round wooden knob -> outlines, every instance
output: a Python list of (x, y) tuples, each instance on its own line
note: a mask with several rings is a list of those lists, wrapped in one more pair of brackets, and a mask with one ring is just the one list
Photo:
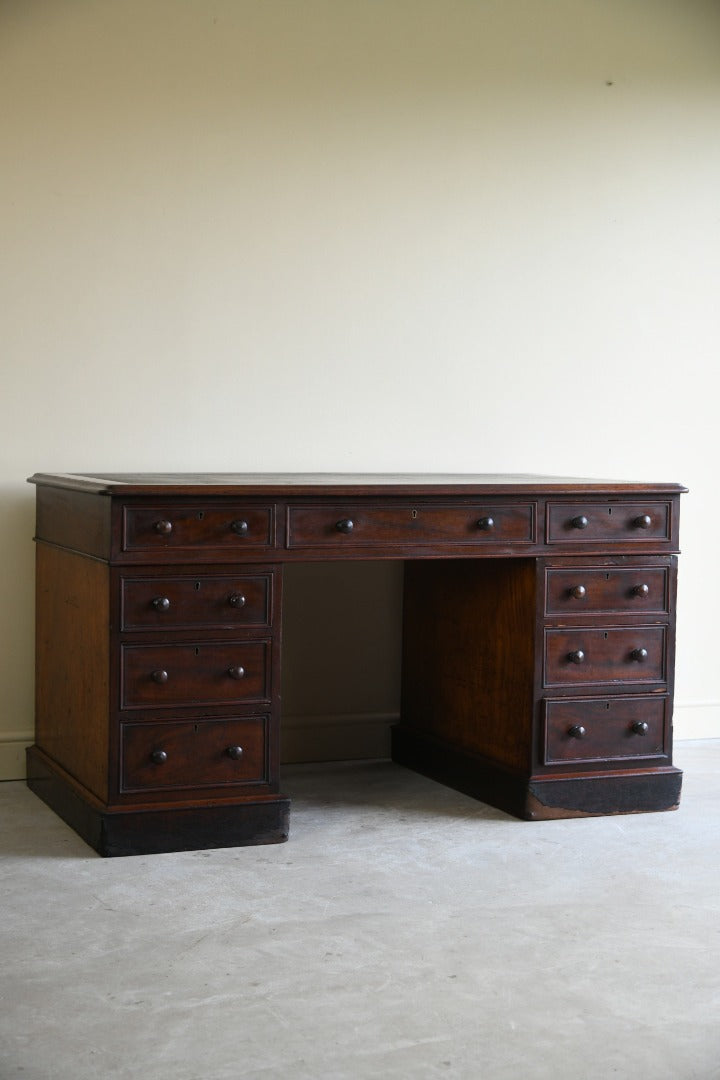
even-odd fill
[(237, 535), (243, 537), (247, 536), (249, 532), (249, 526), (247, 520), (235, 520), (231, 522), (231, 530)]
[(246, 605), (246, 597), (239, 593), (234, 593), (229, 596), (229, 604), (236, 608), (240, 608)]
[(242, 757), (243, 753), (243, 748), (238, 745), (234, 746), (227, 747), (226, 753), (230, 758), (234, 760), (238, 760)]
[(643, 736), (647, 734), (649, 730), (649, 723), (642, 721), (636, 721), (631, 725), (631, 729), (632, 733)]
[(632, 650), (630, 656), (631, 660), (638, 662), (644, 662), (648, 657), (648, 650), (643, 647)]
[(495, 527), (495, 523), (492, 517), (489, 516), (480, 518), (477, 522), (477, 526), (480, 530), (487, 531), (491, 530)]
[(165, 597), (157, 597), (152, 600), (152, 605), (155, 610), (159, 612), (166, 612), (170, 609), (171, 603), (169, 598)]
[(577, 599), (583, 599), (586, 597), (587, 593), (586, 587), (580, 584), (572, 588), (570, 591), (571, 596)]
[(159, 765), (164, 764), (168, 760), (168, 756), (167, 752), (161, 749), (157, 749), (152, 752), (150, 756), (151, 760), (154, 764)]
[(585, 660), (585, 654), (583, 650), (576, 650), (568, 653), (568, 660), (573, 663), (578, 664), (582, 664)]
[(634, 519), (633, 523), (634, 527), (639, 528), (646, 529), (650, 527), (652, 523), (652, 520), (650, 516), (646, 514), (641, 515)]
[(568, 730), (568, 735), (573, 738), (582, 739), (586, 734), (586, 728), (579, 724), (571, 726)]
[(634, 586), (632, 591), (634, 595), (643, 598), (647, 598), (649, 594), (649, 586), (644, 583)]
[(167, 536), (171, 534), (173, 530), (173, 525), (171, 521), (167, 520), (160, 520), (156, 522), (154, 527), (156, 532), (163, 536)]
[(152, 680), (158, 684), (162, 684), (167, 683), (168, 679), (168, 671), (161, 669), (152, 672)]
[(573, 518), (571, 523), (573, 528), (582, 530), (587, 528), (589, 524), (589, 519), (584, 515), (580, 515), (574, 518)]
[(336, 524), (336, 530), (342, 533), (347, 534), (352, 532), (354, 528), (354, 523), (352, 519), (340, 519)]
[(231, 666), (228, 670), (228, 675), (235, 680), (239, 680), (244, 678), (246, 673), (244, 668), (240, 664), (235, 666)]

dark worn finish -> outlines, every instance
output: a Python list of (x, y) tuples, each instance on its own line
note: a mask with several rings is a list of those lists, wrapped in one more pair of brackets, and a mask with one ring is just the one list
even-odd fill
[(398, 724), (392, 731), (393, 757), (395, 761), (521, 819), (538, 820), (673, 810), (679, 806), (682, 772), (674, 767), (660, 767), (652, 769), (613, 771), (606, 768), (580, 775), (576, 772), (527, 777), (471, 752), (421, 733), (415, 733)]
[(589, 500), (575, 503), (550, 502), (548, 506), (547, 525), (548, 543), (561, 542), (571, 537), (575, 543), (589, 544), (617, 540), (624, 542), (641, 543), (651, 539), (663, 541), (671, 538), (671, 502), (621, 502), (617, 501), (597, 502)]
[[(332, 505), (292, 507), (288, 512), (287, 543), (288, 548), (326, 547), (328, 553), (341, 550), (350, 543), (353, 547), (415, 544), (419, 545), (485, 543), (529, 543), (535, 539), (535, 517), (533, 504), (522, 505), (508, 504), (499, 505), (477, 504), (470, 505), (417, 503), (404, 505), (396, 501), (389, 503), (361, 502)], [(344, 541), (345, 536), (352, 537), (351, 541)]]
[(152, 723), (145, 722), (123, 723), (121, 729), (122, 790), (127, 792), (212, 787), (227, 784), (266, 782), (268, 772), (267, 738), (269, 717), (255, 716), (241, 719), (189, 720)]
[(240, 812), (236, 801), (216, 799), (202, 803), (177, 802), (109, 808), (94, 800), (35, 746), (28, 749), (28, 786), (90, 845), (101, 855), (107, 857), (277, 843), (287, 841), (289, 833), (289, 799), (282, 797), (245, 799)]
[(267, 548), (272, 546), (274, 534), (273, 508), (269, 506), (239, 505), (231, 503), (216, 505), (204, 501), (199, 504), (157, 504), (150, 507), (129, 507), (123, 513), (122, 545), (124, 550), (160, 551), (200, 547), (204, 550), (228, 547), (234, 552), (251, 548)]
[(667, 756), (666, 746), (670, 736), (668, 720), (668, 697), (636, 696), (587, 699), (546, 700), (544, 710), (544, 756), (546, 764), (574, 762), (609, 761), (616, 759), (660, 757)]
[(164, 709), (185, 705), (189, 706), (270, 701), (269, 642), (209, 640), (198, 637), (195, 642), (188, 644), (171, 643), (146, 645), (123, 645), (121, 655), (121, 689), (120, 708), (125, 709), (149, 708)]
[(123, 576), (121, 580), (121, 629), (125, 631), (142, 630), (156, 630), (162, 634), (172, 629), (252, 627), (270, 627), (272, 574), (221, 576), (164, 576), (156, 569), (151, 576), (135, 577)]
[(680, 800), (682, 773), (677, 768), (659, 768), (653, 771), (608, 772), (582, 775), (535, 779), (530, 782), (525, 816), (532, 820), (663, 811), (676, 810)]
[(102, 558), (107, 556), (110, 549), (112, 533), (111, 513), (113, 508), (110, 500), (97, 498), (87, 492), (54, 487), (42, 488), (42, 495), (36, 499), (36, 538), (48, 540), (69, 550), (74, 550)]
[(174, 494), (199, 496), (217, 495), (237, 498), (239, 494), (269, 495), (281, 499), (297, 496), (360, 496), (374, 493), (417, 497), (445, 495), (473, 497), (478, 494), (491, 497), (528, 494), (585, 496), (611, 494), (627, 498), (634, 493), (644, 498), (650, 495), (676, 495), (688, 489), (676, 483), (666, 483), (521, 474), (431, 473), (113, 473), (89, 474), (36, 473), (29, 481), (40, 486), (82, 491), (122, 498), (135, 495), (148, 496)]
[(535, 569), (533, 561), (495, 560), (447, 560), (406, 563), (402, 684), (402, 725), (449, 742), (502, 765), (521, 770), (528, 769), (533, 727), (533, 678), (535, 663)]
[(585, 567), (566, 569), (548, 569), (546, 581), (546, 614), (582, 617), (587, 614), (637, 613), (659, 613), (665, 615), (669, 612), (668, 571), (666, 567), (638, 565), (630, 569), (613, 568), (607, 569)]
[(101, 799), (107, 798), (110, 731), (108, 713), (111, 697), (111, 660), (107, 639), (110, 616), (109, 573), (107, 565), (93, 559), (80, 557), (66, 550), (39, 544), (36, 553), (36, 669), (35, 729), (36, 742), (93, 795)]
[(667, 809), (678, 803), (680, 775), (671, 765), (676, 567), (681, 486), (529, 476), (277, 474), (39, 474), (31, 479), (37, 486), (37, 737), (29, 756), (29, 784), (103, 855), (282, 841), (287, 835), (288, 800), (280, 794), (279, 768), (282, 566), (289, 561), (392, 559), (406, 561), (401, 718), (393, 733), (394, 758), (525, 819)]
[(547, 629), (546, 634), (544, 685), (548, 687), (604, 683), (663, 683), (665, 676), (665, 628), (661, 626), (641, 626), (634, 627), (610, 627), (606, 629), (595, 626), (578, 629)]

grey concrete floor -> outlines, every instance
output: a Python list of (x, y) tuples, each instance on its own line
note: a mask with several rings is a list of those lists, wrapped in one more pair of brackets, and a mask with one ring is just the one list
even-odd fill
[(686, 773), (682, 807), (675, 813), (525, 824), (387, 762), (287, 767), (284, 788), (293, 798), (290, 841), (285, 845), (102, 860), (19, 782), (0, 785), (2, 976), (0, 983), (0, 1077), (4, 1080), (336, 1080), (454, 1078), (458, 1080), (666, 1080), (720, 1079), (720, 741), (680, 744), (675, 758)]

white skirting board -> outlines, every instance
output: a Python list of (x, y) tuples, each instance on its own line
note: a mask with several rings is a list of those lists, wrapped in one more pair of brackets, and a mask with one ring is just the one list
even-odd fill
[[(287, 716), (283, 721), (281, 756), (283, 763), (379, 758), (389, 756), (390, 738), (389, 727), (400, 719), (396, 714), (349, 714), (318, 716)], [(675, 741), (720, 738), (720, 702), (708, 702), (684, 704), (676, 702), (674, 710), (674, 737)]]
[(0, 734), (0, 781), (24, 779), (26, 774), (25, 755), (25, 748), (33, 743), (33, 732), (31, 730), (9, 732)]
[(285, 763), (298, 763), (302, 762), (386, 758), (390, 756), (390, 727), (399, 720), (397, 714), (383, 713), (360, 713), (362, 714), (288, 716), (283, 718), (281, 733), (281, 761)]
[[(286, 763), (321, 761), (387, 758), (390, 752), (390, 726), (398, 720), (397, 714), (383, 713), (291, 716), (283, 717), (281, 740), (281, 760)], [(695, 702), (691, 703), (676, 703), (674, 714), (674, 737), (676, 741), (720, 738), (720, 702)], [(33, 742), (32, 730), (0, 733), (0, 781), (21, 780), (25, 778), (25, 748)]]

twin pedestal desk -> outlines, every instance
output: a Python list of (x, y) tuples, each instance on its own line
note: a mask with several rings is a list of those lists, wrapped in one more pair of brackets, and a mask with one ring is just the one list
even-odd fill
[(541, 819), (675, 809), (680, 799), (681, 772), (672, 765), (672, 692), (680, 485), (623, 483), (525, 476), (441, 475), (273, 475), (37, 474), (31, 479), (37, 486), (37, 655), (36, 744), (28, 750), (28, 784), (99, 853), (110, 856), (276, 842), (288, 837), (289, 801), (280, 790), (279, 757), (283, 564), (291, 562), (394, 559), (404, 562), (402, 713), (392, 735), (392, 759), (523, 819)]

